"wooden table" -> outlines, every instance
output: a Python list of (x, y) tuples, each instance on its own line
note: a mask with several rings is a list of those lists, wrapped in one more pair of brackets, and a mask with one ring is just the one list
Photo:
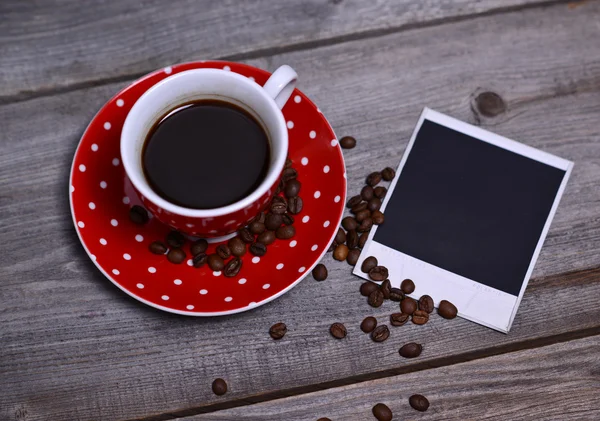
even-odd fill
[[(600, 4), (596, 1), (567, 2), (542, 0), (400, 0), (198, 1), (182, 0), (102, 1), (60, 0), (31, 2), (4, 0), (0, 6), (0, 420), (317, 420), (371, 420), (371, 407), (378, 402), (389, 404), (397, 419), (600, 420)], [(114, 93), (148, 71), (178, 62), (210, 58), (238, 60), (269, 70), (287, 62), (300, 73), (299, 87), (319, 105), (340, 137), (350, 133), (360, 141), (355, 149), (345, 151), (350, 193), (356, 193), (372, 165), (396, 167), (424, 105), (575, 162), (574, 169), (510, 334), (505, 335), (461, 319), (450, 321), (435, 318), (422, 328), (411, 324), (397, 329), (385, 344), (372, 343), (357, 327), (368, 313), (384, 321), (396, 306), (371, 310), (357, 292), (360, 281), (350, 274), (350, 266), (325, 258), (331, 277), (320, 284), (309, 277), (280, 299), (247, 313), (211, 319), (188, 318), (164, 313), (142, 305), (117, 289), (91, 264), (72, 227), (67, 194), (69, 167), (81, 134), (94, 114)], [(427, 347), (421, 358), (406, 360), (397, 356), (399, 346), (415, 339)], [(506, 102), (506, 109), (482, 109), (475, 99), (483, 92), (496, 92)], [(429, 397), (432, 407), (424, 414), (409, 408), (408, 395), (419, 392)], [(268, 327), (281, 320), (290, 327), (287, 336), (277, 343), (268, 337)], [(347, 340), (331, 339), (328, 326), (340, 320), (350, 328)], [(212, 394), (210, 384), (215, 377), (227, 378), (230, 390), (223, 398)]]

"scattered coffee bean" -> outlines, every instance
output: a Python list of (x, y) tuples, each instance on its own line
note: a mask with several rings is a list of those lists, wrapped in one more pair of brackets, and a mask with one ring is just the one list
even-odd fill
[(277, 187), (275, 191), (276, 196), (277, 195), (280, 194), (283, 190), (285, 186), (284, 180), (280, 179)]
[(432, 313), (434, 309), (434, 302), (432, 298), (428, 295), (425, 295), (421, 296), (418, 302), (419, 306), (419, 310), (422, 310), (428, 313)]
[(345, 231), (341, 228), (338, 228), (338, 230), (336, 234), (335, 239), (334, 241), (338, 244), (341, 244), (346, 242), (346, 235)]
[(372, 227), (373, 226), (373, 222), (372, 218), (368, 217), (362, 221), (357, 229), (356, 228), (357, 232), (365, 232), (369, 231)]
[(195, 268), (199, 268), (203, 266), (207, 263), (208, 259), (208, 255), (204, 253), (200, 253), (196, 255), (195, 255), (192, 260), (193, 261), (193, 265)]
[(367, 232), (365, 232), (361, 234), (359, 238), (358, 247), (362, 249), (366, 243), (369, 233)]
[(384, 296), (384, 299), (388, 299), (390, 298), (391, 290), (391, 283), (388, 278), (387, 280), (384, 280), (380, 286), (380, 290), (381, 290)]
[(374, 187), (381, 182), (382, 178), (382, 176), (380, 172), (373, 172), (367, 177), (366, 182), (369, 186)]
[(244, 243), (249, 244), (253, 242), (254, 242), (254, 236), (247, 228), (243, 228), (239, 230), (238, 231), (238, 236)]
[(154, 241), (149, 245), (149, 249), (153, 254), (162, 255), (166, 253), (168, 249), (166, 245), (163, 243), (159, 241)]
[(372, 282), (368, 281), (363, 283), (360, 287), (360, 294), (366, 297), (369, 297), (372, 292), (379, 289), (379, 286)]
[(403, 313), (394, 313), (390, 315), (390, 324), (393, 326), (401, 326), (405, 324), (409, 320), (410, 316), (410, 315)]
[(328, 275), (328, 273), (327, 269), (325, 265), (320, 263), (312, 270), (312, 275), (314, 279), (318, 281), (322, 281), (326, 279)]
[(179, 264), (186, 260), (186, 255), (184, 251), (182, 249), (178, 248), (173, 248), (168, 252), (167, 257), (170, 263)]
[(285, 323), (280, 322), (275, 324), (270, 327), (269, 333), (272, 338), (276, 340), (278, 340), (284, 337), (284, 336), (287, 332), (287, 327)]
[(141, 225), (148, 223), (149, 217), (147, 210), (141, 206), (137, 205), (135, 205), (130, 209), (129, 213), (129, 217), (132, 222), (136, 224)]
[(361, 194), (360, 194), (363, 200), (368, 202), (369, 201), (374, 197), (374, 188), (369, 185), (365, 185), (361, 190)]
[(356, 140), (354, 137), (350, 136), (345, 136), (340, 139), (339, 143), (342, 148), (347, 149), (351, 149), (355, 147), (356, 145)]
[(347, 246), (343, 244), (339, 244), (335, 249), (333, 255), (334, 259), (341, 261), (345, 260), (347, 257), (349, 250)]
[(361, 271), (364, 273), (369, 273), (371, 269), (375, 268), (378, 264), (377, 258), (373, 256), (368, 256), (363, 262), (361, 266)]
[(378, 325), (371, 333), (371, 339), (375, 342), (382, 342), (388, 339), (390, 334), (389, 328), (385, 325)]
[(356, 221), (360, 223), (371, 216), (371, 211), (367, 210), (369, 209), (364, 209), (357, 213), (356, 213), (355, 217)]
[(376, 198), (382, 199), (384, 198), (387, 192), (387, 188), (383, 186), (378, 186), (374, 188), (374, 194)]
[(266, 214), (264, 212), (260, 212), (252, 221), (253, 222), (259, 222), (264, 224), (266, 218)]
[(232, 259), (224, 266), (223, 273), (225, 277), (233, 277), (237, 275), (241, 269), (243, 263), (241, 258), (237, 257), (236, 257)]
[(374, 212), (379, 210), (382, 204), (381, 199), (375, 197), (369, 201), (367, 207), (367, 208), (370, 212)]
[(399, 302), (405, 298), (404, 294), (401, 290), (401, 289), (393, 287), (390, 292), (390, 300), (397, 302)]
[(276, 238), (286, 240), (291, 238), (295, 236), (296, 231), (294, 226), (292, 225), (285, 225), (280, 227), (275, 231)]
[(265, 224), (258, 221), (254, 221), (249, 224), (248, 229), (253, 235), (258, 235), (265, 231), (266, 229)]
[(355, 266), (360, 256), (360, 250), (358, 249), (353, 249), (348, 252), (348, 254), (346, 260), (349, 265), (354, 266)]
[(355, 230), (351, 230), (346, 233), (346, 245), (347, 245), (349, 249), (354, 249), (358, 246), (359, 238), (358, 234)]
[(228, 259), (230, 256), (231, 258), (231, 252), (229, 248), (226, 244), (221, 244), (216, 247), (216, 253), (223, 259)]
[(384, 300), (384, 297), (382, 292), (378, 288), (372, 292), (371, 293), (368, 297), (367, 303), (371, 306), (377, 308), (381, 306)]
[(401, 312), (412, 315), (417, 309), (417, 301), (410, 297), (406, 297), (401, 301), (400, 306)]
[(349, 216), (346, 217), (342, 219), (342, 225), (346, 231), (354, 230), (358, 227), (358, 223), (357, 222), (353, 217)]
[(393, 414), (389, 407), (382, 403), (378, 403), (372, 408), (372, 412), (375, 417), (378, 421), (391, 421), (393, 418)]
[(412, 321), (413, 323), (418, 325), (422, 325), (427, 323), (429, 319), (429, 315), (430, 314), (425, 311), (421, 310), (416, 310), (412, 315)]
[(384, 266), (376, 266), (371, 269), (368, 272), (370, 279), (379, 282), (383, 281), (388, 278), (389, 272), (388, 274), (388, 269)]
[(212, 390), (214, 394), (219, 396), (223, 395), (227, 392), (228, 386), (227, 388), (227, 383), (222, 378), (218, 378), (213, 381), (212, 386)]
[[(280, 215), (284, 214), (287, 210), (287, 203), (284, 199), (279, 196), (275, 196), (274, 200), (272, 202), (270, 206), (270, 213)], [(275, 198), (278, 199), (280, 200), (275, 200)], [(266, 217), (265, 220), (266, 222)]]
[(256, 256), (263, 256), (266, 254), (267, 250), (267, 246), (264, 244), (260, 242), (255, 242), (250, 245), (249, 249), (250, 253)]
[(291, 225), (294, 223), (294, 219), (292, 215), (286, 213), (282, 216), (283, 222), (286, 225)]
[(401, 290), (406, 294), (410, 294), (415, 291), (415, 286), (414, 282), (410, 279), (406, 279), (402, 281), (401, 286)]
[(274, 231), (278, 229), (282, 224), (283, 223), (283, 219), (281, 215), (269, 213), (266, 217), (265, 223), (265, 227), (269, 230)]
[(391, 181), (395, 177), (395, 173), (396, 174), (394, 169), (390, 167), (386, 167), (381, 173), (382, 177), (385, 181)]
[(414, 409), (421, 412), (426, 412), (429, 407), (429, 402), (427, 398), (422, 395), (418, 394), (417, 394), (410, 396), (409, 401), (410, 406)]
[(204, 239), (200, 239), (196, 241), (191, 245), (190, 250), (192, 255), (195, 256), (206, 251), (208, 247), (208, 242)]
[(365, 318), (362, 322), (360, 326), (360, 329), (365, 333), (370, 333), (375, 329), (377, 325), (377, 321), (375, 317), (370, 316)]
[(438, 314), (442, 317), (446, 319), (452, 319), (456, 317), (458, 312), (458, 311), (455, 305), (450, 302), (446, 300), (442, 300), (439, 305), (438, 308)]
[(356, 205), (362, 202), (362, 198), (360, 195), (356, 195), (349, 199), (348, 203), (347, 201), (347, 206), (348, 208), (352, 208)]
[(402, 357), (407, 358), (414, 358), (418, 357), (421, 353), (423, 348), (422, 345), (412, 342), (414, 343), (409, 343), (404, 345), (399, 349), (399, 353)]
[(288, 212), (295, 215), (301, 212), (303, 207), (303, 200), (299, 197), (293, 197), (288, 200)]
[(276, 237), (274, 231), (265, 231), (257, 237), (257, 241), (265, 245), (269, 245), (276, 241)]
[(385, 221), (385, 217), (383, 213), (379, 210), (375, 210), (377, 211), (372, 212), (371, 217), (373, 221), (373, 224), (378, 225), (380, 225), (384, 223)]
[(367, 208), (368, 203), (364, 201), (361, 201), (361, 202), (357, 204), (351, 208), (351, 213), (355, 215), (360, 212), (366, 210)]
[(293, 168), (289, 167), (288, 167), (283, 171), (282, 176), (282, 180), (286, 183), (291, 180), (297, 178), (297, 170)]
[(332, 420), (326, 417), (322, 417), (317, 420), (318, 421), (330, 421)]
[(228, 242), (228, 246), (233, 256), (239, 257), (243, 256), (246, 252), (246, 244), (238, 237), (232, 237)]
[(333, 241), (331, 245), (329, 247), (327, 251), (328, 252), (333, 252), (338, 245), (337, 242)]
[(333, 323), (330, 327), (330, 332), (333, 337), (337, 339), (342, 339), (346, 337), (347, 333), (346, 327), (341, 323)]
[(217, 254), (212, 254), (208, 256), (208, 260), (207, 262), (210, 268), (214, 271), (221, 271), (224, 267), (224, 262), (222, 258)]
[(301, 184), (298, 180), (294, 179), (293, 179), (285, 183), (284, 193), (287, 198), (296, 197), (299, 193), (301, 189)]
[(171, 231), (166, 237), (166, 241), (170, 248), (178, 248), (182, 247), (185, 242), (185, 237), (180, 232), (176, 231)]

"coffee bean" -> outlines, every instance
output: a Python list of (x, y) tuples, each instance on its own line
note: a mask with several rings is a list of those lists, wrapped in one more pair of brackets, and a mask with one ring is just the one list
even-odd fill
[(350, 212), (355, 215), (367, 209), (368, 202), (363, 201), (352, 207), (352, 208)]
[(346, 235), (345, 231), (341, 228), (338, 228), (338, 230), (336, 234), (335, 239), (334, 241), (339, 244), (345, 243), (346, 241)]
[(286, 158), (285, 167), (286, 168), (288, 168), (292, 166), (293, 165), (293, 161), (289, 158)]
[(388, 278), (389, 272), (388, 274), (388, 269), (384, 266), (376, 266), (369, 270), (369, 275), (370, 279), (371, 279), (378, 282), (383, 281)]
[(355, 147), (356, 145), (356, 140), (354, 137), (350, 136), (345, 136), (340, 139), (339, 143), (342, 148), (347, 149), (351, 149)]
[(333, 255), (334, 259), (341, 261), (345, 260), (347, 257), (349, 250), (347, 246), (343, 244), (339, 244), (335, 249)]
[(360, 287), (360, 294), (366, 297), (369, 297), (372, 292), (379, 289), (379, 286), (372, 282), (368, 281), (363, 283)]
[(367, 177), (366, 182), (369, 186), (374, 187), (381, 182), (382, 178), (382, 176), (380, 172), (373, 172)]
[(405, 298), (404, 294), (401, 290), (401, 289), (393, 287), (390, 292), (390, 300), (397, 302), (399, 302)]
[(341, 323), (333, 323), (330, 327), (330, 332), (333, 337), (337, 339), (342, 339), (346, 337), (347, 333), (346, 327)]
[(373, 224), (378, 225), (380, 225), (384, 223), (385, 221), (385, 217), (383, 213), (379, 210), (373, 211), (371, 217), (373, 221)]
[(406, 297), (401, 301), (400, 308), (403, 313), (404, 313), (412, 315), (417, 309), (417, 301), (410, 297)]
[(326, 279), (328, 275), (328, 273), (327, 269), (325, 265), (320, 263), (312, 270), (312, 275), (314, 279), (318, 281), (322, 281)]
[(248, 229), (253, 235), (257, 235), (260, 234), (265, 231), (266, 228), (264, 223), (262, 223), (258, 221), (254, 221), (249, 224)]
[(362, 233), (359, 238), (358, 247), (362, 249), (366, 243), (369, 233), (367, 232), (363, 233)]
[(374, 194), (376, 198), (382, 199), (384, 198), (387, 192), (387, 188), (382, 186), (378, 186), (374, 188)]
[(382, 177), (385, 181), (391, 181), (395, 177), (395, 173), (396, 174), (394, 169), (390, 167), (386, 167), (381, 173)]
[(330, 421), (332, 420), (326, 417), (322, 417), (316, 420), (319, 421)]
[(432, 298), (428, 295), (425, 295), (421, 296), (418, 302), (419, 306), (419, 310), (422, 310), (428, 313), (432, 313), (434, 309), (434, 303)]
[(406, 279), (402, 281), (401, 286), (401, 290), (406, 294), (410, 294), (415, 291), (415, 286), (414, 282), (410, 279)]
[(425, 311), (421, 310), (416, 310), (412, 315), (412, 319), (413, 323), (418, 325), (422, 325), (427, 323), (429, 319), (429, 315), (430, 314)]
[(243, 256), (246, 252), (246, 244), (238, 237), (233, 237), (228, 241), (228, 245), (232, 255), (238, 257), (239, 257)]
[(369, 201), (367, 207), (368, 210), (372, 212), (378, 211), (380, 208), (382, 203), (380, 198), (375, 197)]
[(353, 250), (350, 250), (346, 259), (347, 263), (352, 266), (355, 266), (360, 256), (360, 250), (356, 249), (351, 249)]
[(286, 225), (290, 225), (294, 224), (294, 219), (292, 215), (285, 213), (282, 217), (283, 223)]
[[(275, 196), (270, 206), (270, 213), (279, 215), (283, 215), (287, 210), (287, 201), (279, 196)], [(265, 216), (265, 220), (266, 222), (266, 218)]]
[(361, 266), (361, 271), (365, 273), (367, 273), (372, 269), (379, 265), (378, 264), (377, 258), (373, 256), (368, 256), (363, 262)]
[(418, 411), (423, 412), (427, 411), (430, 405), (428, 399), (422, 395), (418, 394), (415, 394), (409, 397), (409, 403), (412, 408)]
[(357, 213), (356, 213), (355, 217), (356, 221), (360, 223), (371, 216), (371, 212), (367, 209), (364, 209)]
[(178, 248), (173, 248), (168, 252), (167, 257), (167, 258), (171, 263), (178, 264), (182, 263), (186, 258), (186, 254), (185, 253), (182, 249)]
[(243, 263), (241, 259), (238, 257), (236, 257), (232, 259), (224, 266), (223, 273), (225, 277), (233, 277), (237, 275), (241, 269)]
[(401, 326), (405, 324), (409, 320), (410, 316), (410, 315), (403, 313), (394, 313), (390, 315), (390, 324), (393, 326)]
[(382, 342), (388, 339), (390, 334), (389, 328), (385, 325), (380, 325), (375, 328), (371, 334), (371, 339), (375, 342)]
[(256, 256), (263, 256), (267, 253), (267, 249), (266, 245), (260, 242), (255, 242), (250, 245), (249, 249), (250, 253)]
[(446, 319), (452, 319), (456, 317), (458, 312), (458, 311), (455, 305), (450, 302), (446, 300), (442, 300), (439, 304), (438, 309), (438, 314), (442, 317)]
[(362, 198), (360, 195), (356, 195), (349, 199), (348, 203), (347, 201), (347, 206), (348, 208), (352, 208), (356, 205), (362, 202)]
[(259, 222), (264, 224), (266, 218), (266, 214), (264, 212), (260, 212), (252, 221), (253, 222)]
[(356, 228), (357, 232), (366, 232), (370, 230), (372, 228), (373, 224), (373, 220), (369, 217), (368, 217), (362, 221), (357, 229)]
[(358, 225), (357, 221), (352, 217), (348, 216), (342, 219), (342, 225), (346, 231), (355, 230), (357, 230), (356, 229)]
[(285, 186), (285, 182), (281, 179), (279, 181), (276, 189), (275, 192), (276, 195), (280, 194), (283, 190)]
[(384, 280), (380, 286), (380, 289), (385, 299), (389, 299), (390, 298), (391, 290), (391, 283), (388, 278), (387, 280)]
[(171, 231), (166, 237), (166, 241), (170, 248), (179, 248), (183, 246), (185, 242), (185, 237), (180, 232), (176, 231)]
[(370, 306), (377, 308), (381, 306), (384, 300), (384, 297), (382, 292), (381, 292), (378, 287), (377, 289), (370, 293), (370, 294), (367, 301)]
[(162, 255), (166, 253), (168, 249), (166, 245), (163, 243), (159, 241), (154, 241), (149, 245), (149, 249), (153, 254)]
[(224, 266), (224, 262), (222, 258), (218, 255), (216, 254), (212, 254), (208, 256), (208, 260), (207, 262), (210, 268), (214, 271), (220, 271), (222, 270)]
[(213, 381), (212, 386), (212, 390), (214, 394), (219, 396), (223, 395), (227, 392), (228, 386), (227, 388), (227, 383), (222, 378), (218, 378)]
[(355, 230), (351, 230), (346, 233), (346, 245), (347, 245), (349, 249), (354, 249), (358, 246), (359, 238), (358, 234)]
[(393, 418), (393, 414), (389, 407), (382, 403), (378, 403), (372, 408), (372, 412), (375, 417), (378, 421), (391, 421)]
[(208, 247), (208, 242), (204, 239), (200, 239), (196, 241), (191, 245), (190, 250), (192, 255), (195, 256), (206, 251)]
[(295, 227), (291, 225), (285, 225), (278, 228), (275, 233), (277, 239), (288, 239), (293, 238), (296, 232)]
[(284, 193), (287, 198), (296, 197), (299, 193), (301, 189), (301, 184), (298, 180), (294, 179), (293, 179), (289, 181), (287, 181), (285, 186)]
[(279, 214), (275, 214), (269, 213), (266, 217), (265, 223), (265, 227), (269, 230), (274, 231), (278, 229), (282, 224), (283, 223), (283, 219), (281, 215)]
[(223, 259), (228, 259), (230, 256), (231, 258), (231, 252), (229, 248), (226, 244), (220, 244), (220, 245), (216, 247), (216, 253)]
[(303, 207), (303, 200), (299, 197), (293, 197), (288, 200), (288, 212), (295, 215), (301, 212)]
[(286, 183), (291, 180), (297, 178), (297, 170), (293, 168), (289, 167), (286, 167), (283, 172), (281, 179)]
[(407, 358), (414, 358), (418, 357), (421, 353), (423, 348), (422, 345), (412, 342), (414, 343), (409, 343), (404, 345), (399, 349), (399, 353), (402, 357)]
[(370, 333), (375, 329), (377, 325), (377, 321), (374, 317), (370, 316), (365, 318), (362, 322), (360, 326), (360, 329), (365, 333)]
[(249, 244), (253, 242), (254, 242), (254, 236), (248, 229), (244, 228), (243, 228), (239, 230), (238, 230), (237, 234), (238, 236), (244, 243)]
[(287, 327), (285, 323), (280, 322), (275, 324), (270, 327), (269, 333), (272, 338), (276, 340), (278, 340), (284, 337), (284, 336), (287, 332)]
[(136, 224), (141, 225), (148, 223), (149, 217), (147, 210), (141, 206), (137, 205), (135, 205), (130, 209), (129, 213), (129, 217), (132, 222)]
[(272, 231), (265, 231), (257, 237), (257, 241), (265, 245), (269, 245), (275, 242), (276, 238), (275, 233)]
[(208, 255), (204, 253), (200, 253), (196, 255), (195, 255), (192, 260), (193, 261), (193, 265), (195, 268), (199, 268), (203, 266), (207, 263), (208, 259)]
[(374, 188), (369, 185), (365, 185), (361, 190), (361, 195), (362, 199), (368, 202), (369, 201), (374, 197)]
[(332, 252), (337, 248), (338, 244), (337, 242), (333, 241), (329, 247), (327, 251), (328, 252)]

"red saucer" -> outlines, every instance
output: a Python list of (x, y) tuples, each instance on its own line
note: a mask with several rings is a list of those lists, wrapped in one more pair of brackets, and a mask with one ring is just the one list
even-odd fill
[[(263, 85), (271, 74), (245, 64), (217, 61), (178, 64), (149, 74), (118, 93), (96, 115), (85, 132), (76, 151), (70, 175), (70, 204), (76, 230), (85, 249), (101, 272), (118, 287), (139, 301), (159, 309), (183, 315), (208, 316), (231, 314), (257, 307), (282, 295), (302, 280), (325, 254), (335, 235), (342, 217), (346, 194), (346, 177), (343, 157), (333, 130), (315, 105), (301, 91), (295, 90), (283, 111), (289, 130), (289, 154), (302, 185), (301, 196), (304, 202), (303, 212), (295, 216), (296, 236), (290, 240), (278, 240), (270, 246), (266, 255), (259, 258), (247, 253), (243, 258), (243, 266), (237, 277), (227, 278), (205, 266), (197, 269), (191, 266), (191, 261), (178, 265), (168, 262), (165, 256), (152, 255), (147, 248), (152, 241), (163, 239), (170, 229), (153, 218), (144, 227), (132, 223), (128, 216), (130, 207), (140, 203), (126, 177), (120, 160), (119, 147), (120, 132), (126, 116), (137, 99), (151, 86), (172, 74), (196, 68), (221, 68), (239, 73)], [(209, 247), (210, 253), (218, 243)]]

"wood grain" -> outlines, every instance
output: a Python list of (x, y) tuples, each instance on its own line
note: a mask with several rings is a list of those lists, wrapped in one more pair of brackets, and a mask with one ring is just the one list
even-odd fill
[(0, 84), (0, 100), (23, 98), (68, 88), (73, 85), (77, 87), (134, 77), (151, 70), (179, 62), (200, 59), (231, 57), (237, 59), (335, 42), (342, 39), (376, 35), (409, 27), (522, 7), (556, 2), (545, 0), (422, 0), (417, 2), (409, 0), (392, 1), (328, 0), (275, 1), (271, 0), (238, 1), (204, 0), (200, 1), (174, 0), (167, 4), (159, 0), (125, 1), (62, 0), (27, 2), (16, 0), (6, 0), (0, 3), (2, 26), (0, 33), (0, 66), (2, 73)]
[[(446, 321), (436, 317), (424, 327), (406, 326), (393, 330), (389, 342), (376, 345), (358, 331), (360, 320), (371, 313), (382, 322), (396, 309), (391, 303), (373, 311), (357, 293), (360, 281), (350, 275), (349, 266), (325, 258), (331, 277), (321, 284), (308, 279), (276, 301), (248, 313), (205, 321), (162, 313), (138, 303), (116, 289), (90, 264), (71, 226), (67, 196), (68, 170), (79, 136), (95, 112), (123, 83), (107, 85), (0, 106), (0, 237), (0, 330), (2, 341), (0, 348), (0, 419), (45, 420), (49, 419), (104, 420), (139, 418), (166, 419), (261, 399), (270, 394), (316, 390), (320, 384), (340, 385), (347, 381), (400, 373), (548, 343), (560, 339), (597, 334), (600, 327), (600, 272), (597, 258), (600, 248), (600, 224), (597, 211), (600, 200), (600, 141), (596, 128), (600, 110), (600, 46), (598, 42), (600, 5), (591, 3), (572, 9), (559, 5), (539, 10), (491, 16), (250, 61), (270, 70), (285, 61), (296, 67), (302, 79), (301, 87), (325, 112), (339, 136), (350, 133), (359, 137), (358, 148), (345, 152), (350, 192), (356, 192), (371, 166), (397, 165), (421, 109), (425, 105), (575, 161), (576, 165), (510, 335), (503, 335), (464, 320)], [(472, 99), (481, 89), (497, 91), (508, 104), (507, 112), (490, 120), (472, 111)], [(417, 339), (426, 345), (427, 352), (415, 361), (400, 361), (396, 351), (402, 343)], [(215, 376), (228, 378), (231, 392), (219, 399), (211, 394), (210, 383)], [(334, 320), (346, 323), (350, 336), (344, 341), (331, 340), (327, 328)], [(268, 326), (283, 319), (290, 329), (283, 341), (275, 342), (268, 337)], [(378, 356), (378, 373), (366, 356)], [(563, 311), (567, 307), (577, 302), (577, 311)]]
[[(274, 420), (299, 421), (316, 420), (321, 417), (328, 417), (332, 420), (375, 420), (370, 410), (378, 402), (386, 403), (394, 413), (394, 419), (435, 420), (504, 420), (523, 421), (535, 419), (568, 421), (596, 420), (600, 418), (600, 335), (587, 338), (513, 353), (445, 367), (346, 386), (279, 400), (190, 417), (180, 418), (177, 421), (267, 421)], [(431, 407), (424, 413), (420, 413), (409, 407), (408, 398), (417, 392), (428, 398)]]

